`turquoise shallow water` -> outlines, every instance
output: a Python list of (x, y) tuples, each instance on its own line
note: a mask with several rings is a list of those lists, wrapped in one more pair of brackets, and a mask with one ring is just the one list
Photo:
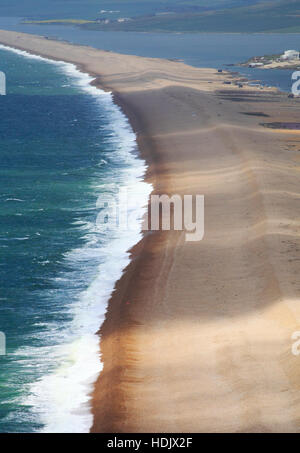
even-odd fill
[(119, 187), (134, 186), (141, 195), (141, 204), (137, 207), (136, 218), (140, 218), (142, 202), (146, 203), (148, 188), (141, 181), (146, 166), (136, 155), (135, 138), (124, 117), (112, 102), (111, 96), (90, 87), (88, 77), (76, 71), (72, 65), (54, 64), (0, 49), (0, 70), (7, 74), (7, 96), (0, 96), (0, 327), (7, 337), (7, 355), (0, 357), (0, 432), (65, 431), (87, 431), (91, 423), (91, 415), (88, 407), (90, 387), (100, 370), (98, 339), (95, 335), (103, 319), (106, 303), (114, 283), (128, 262), (126, 250), (139, 239), (139, 227), (123, 236), (116, 231), (99, 232), (94, 225), (99, 211), (96, 206), (97, 199), (104, 191), (114, 195)]

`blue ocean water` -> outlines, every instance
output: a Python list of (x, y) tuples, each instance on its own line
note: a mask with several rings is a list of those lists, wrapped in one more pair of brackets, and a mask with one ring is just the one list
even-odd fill
[[(7, 76), (7, 95), (0, 98), (0, 330), (5, 333), (7, 340), (7, 354), (0, 357), (0, 432), (88, 432), (92, 422), (89, 404), (91, 387), (101, 369), (99, 343), (96, 334), (105, 314), (106, 304), (114, 285), (129, 261), (127, 250), (139, 240), (141, 219), (151, 188), (142, 181), (146, 166), (136, 153), (135, 137), (125, 117), (113, 103), (111, 95), (91, 86), (91, 77), (81, 73), (72, 65), (30, 56), (24, 52), (8, 50), (2, 46), (0, 50), (0, 68)], [(140, 195), (133, 214), (135, 225), (130, 231), (120, 233), (117, 228), (104, 231), (98, 229), (96, 221), (99, 211), (97, 200), (106, 194), (116, 196), (120, 188), (136, 191)]]

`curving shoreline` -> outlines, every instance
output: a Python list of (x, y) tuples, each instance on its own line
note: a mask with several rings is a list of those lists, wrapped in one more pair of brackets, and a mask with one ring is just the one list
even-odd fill
[(206, 199), (205, 239), (198, 243), (186, 243), (182, 232), (148, 233), (132, 251), (133, 259), (117, 285), (100, 332), (104, 366), (93, 395), (94, 432), (299, 432), (299, 393), (300, 371), (299, 359), (291, 354), (291, 336), (300, 326), (299, 292), (299, 212), (299, 133), (289, 130), (272, 130), (262, 127), (260, 113), (268, 115), (267, 122), (297, 122), (298, 102), (272, 90), (241, 89), (222, 84), (230, 75), (218, 75), (214, 69), (196, 69), (179, 62), (114, 54), (19, 33), (0, 31), (0, 42), (51, 58), (72, 62), (97, 78), (96, 83), (105, 89), (113, 91), (115, 99), (128, 117), (137, 135), (140, 151), (148, 163), (147, 181), (153, 184), (155, 194), (204, 194)]

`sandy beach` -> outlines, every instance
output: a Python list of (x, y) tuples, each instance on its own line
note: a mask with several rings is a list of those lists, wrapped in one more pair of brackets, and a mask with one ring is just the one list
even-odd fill
[[(117, 54), (13, 32), (0, 31), (0, 43), (51, 58), (71, 62), (96, 77), (95, 83), (102, 88), (113, 92), (115, 100), (127, 115), (137, 135), (140, 152), (149, 165), (147, 180), (152, 183), (156, 194), (205, 195), (205, 235), (201, 242), (185, 242), (185, 231), (148, 232), (132, 251), (132, 261), (115, 288), (100, 335), (103, 369), (93, 393), (94, 432), (300, 432), (300, 357), (292, 354), (292, 333), (300, 330), (300, 243), (299, 239), (300, 165), (300, 132), (279, 123), (298, 123), (300, 100), (290, 99), (274, 90), (224, 85), (232, 76), (209, 69), (194, 68), (178, 62)], [(274, 123), (273, 127), (266, 127), (261, 123)]]

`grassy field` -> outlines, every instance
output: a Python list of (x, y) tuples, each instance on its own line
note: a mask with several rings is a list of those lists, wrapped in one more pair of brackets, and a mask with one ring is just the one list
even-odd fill
[[(82, 1), (70, 0), (62, 2), (62, 0), (55, 0), (56, 9), (51, 8), (51, 14), (46, 15), (50, 4), (50, 0), (39, 0), (39, 5), (36, 10), (36, 16), (27, 16), (24, 23), (77, 25), (85, 29), (108, 31), (132, 31), (149, 32), (153, 31), (168, 32), (192, 32), (196, 33), (203, 32), (270, 32), (295, 33), (300, 32), (300, 0), (295, 0), (176, 0), (164, 0), (164, 2), (156, 0), (131, 0), (127, 1), (113, 0), (86, 0)], [(130, 20), (118, 22), (119, 18), (129, 18)], [(43, 5), (44, 10), (42, 16), (39, 9)], [(105, 18), (109, 23), (100, 22)], [(30, 4), (38, 0), (28, 0)], [(0, 15), (3, 7), (0, 3)], [(14, 3), (20, 0), (10, 0)]]
[(245, 4), (252, 4), (263, 0), (0, 0), (0, 16), (13, 16), (22, 17), (26, 19), (41, 20), (63, 19), (67, 18), (87, 20), (95, 20), (97, 17), (106, 15), (110, 18), (143, 16), (164, 11), (174, 11), (179, 13), (186, 12), (200, 12), (209, 9), (213, 9), (228, 8)]

